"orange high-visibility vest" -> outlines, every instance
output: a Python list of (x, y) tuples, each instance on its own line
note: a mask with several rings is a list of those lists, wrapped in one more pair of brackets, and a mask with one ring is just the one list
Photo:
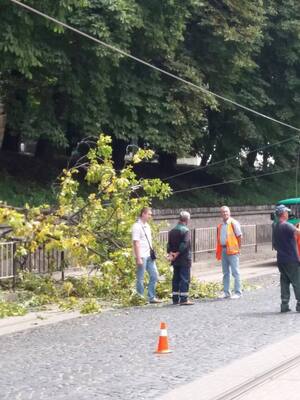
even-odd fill
[(297, 245), (298, 255), (300, 258), (300, 237), (298, 234), (296, 240)]
[[(227, 224), (227, 232), (226, 251), (227, 255), (234, 255), (239, 253), (240, 252), (239, 243), (234, 231), (233, 225), (234, 224), (231, 223)], [(222, 256), (222, 247), (220, 239), (221, 234), (221, 230), (222, 224), (219, 224), (217, 228), (217, 237), (216, 256), (217, 260), (221, 260)]]

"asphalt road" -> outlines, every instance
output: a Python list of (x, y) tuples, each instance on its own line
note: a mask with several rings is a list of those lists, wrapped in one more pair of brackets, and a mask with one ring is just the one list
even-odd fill
[[(225, 300), (201, 301), (191, 307), (169, 306), (152, 306), (111, 311), (102, 314), (75, 319), (1, 337), (0, 356), (0, 400), (12, 399), (25, 400), (63, 400), (154, 399), (168, 391), (229, 363), (261, 348), (298, 332), (300, 328), (300, 314), (293, 312), (286, 314), (279, 314), (279, 286), (272, 286), (245, 293), (241, 300)], [(173, 351), (170, 355), (154, 355), (158, 337), (160, 321), (167, 321), (170, 345)]]

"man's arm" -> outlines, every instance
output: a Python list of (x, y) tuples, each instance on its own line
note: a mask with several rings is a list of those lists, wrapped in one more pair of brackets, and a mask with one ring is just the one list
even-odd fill
[(298, 236), (300, 236), (300, 223), (299, 223), (295, 225), (296, 231), (295, 230), (295, 234), (296, 238)]
[(139, 265), (143, 265), (143, 261), (142, 260), (140, 250), (140, 241), (138, 240), (133, 240), (133, 247), (136, 260), (136, 264)]
[(241, 249), (242, 239), (242, 233), (240, 225), (238, 221), (234, 220), (234, 222), (232, 222), (233, 229), (238, 242), (239, 249)]
[(136, 264), (138, 265), (142, 265), (143, 263), (141, 256), (140, 233), (141, 235), (140, 228), (140, 227), (137, 223), (133, 225), (132, 232), (133, 249), (136, 260)]
[(183, 238), (179, 246), (179, 248), (178, 250), (180, 254), (184, 253), (188, 248), (190, 243), (190, 235), (189, 231), (186, 231), (183, 236)]
[(167, 253), (170, 253), (171, 249), (170, 242), (171, 236), (170, 232), (168, 232), (168, 236), (167, 249)]
[(177, 252), (171, 251), (171, 233), (170, 231), (168, 235), (167, 252), (167, 259), (171, 262), (176, 261), (174, 260), (178, 257), (179, 253), (180, 252)]

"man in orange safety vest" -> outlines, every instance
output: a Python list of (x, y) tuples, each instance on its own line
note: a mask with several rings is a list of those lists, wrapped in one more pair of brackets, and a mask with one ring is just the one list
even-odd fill
[[(229, 207), (223, 206), (221, 209), (221, 214), (223, 221), (217, 228), (217, 239), (216, 256), (218, 260), (222, 260), (223, 282), (223, 290), (224, 292), (221, 297), (224, 298), (238, 299), (242, 296), (239, 267), (239, 257), (241, 245), (242, 234), (239, 222), (232, 218), (231, 216)], [(230, 271), (234, 278), (234, 293), (231, 295), (230, 286)]]

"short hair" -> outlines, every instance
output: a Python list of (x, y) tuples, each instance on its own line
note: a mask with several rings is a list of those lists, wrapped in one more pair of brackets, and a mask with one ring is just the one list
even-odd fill
[(228, 206), (224, 205), (221, 207), (221, 210), (225, 210), (225, 209), (229, 211), (230, 213), (230, 208)]
[(143, 214), (147, 212), (152, 210), (151, 207), (145, 206), (141, 209), (140, 213), (140, 217), (142, 217)]
[(189, 212), (185, 211), (181, 211), (179, 215), (179, 219), (181, 222), (185, 222), (189, 221), (191, 217)]

